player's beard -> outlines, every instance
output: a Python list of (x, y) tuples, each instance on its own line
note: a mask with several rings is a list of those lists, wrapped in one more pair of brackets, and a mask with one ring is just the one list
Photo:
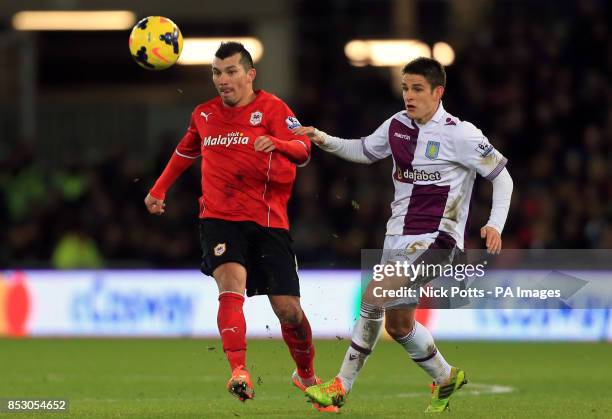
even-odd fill
[(238, 100), (236, 97), (235, 90), (231, 89), (231, 95), (227, 96), (222, 93), (221, 89), (217, 89), (219, 95), (222, 101), (226, 106), (231, 106), (229, 107), (235, 106), (237, 102), (238, 104)]
[(221, 95), (221, 100), (225, 105), (230, 106), (235, 106), (237, 102), (238, 104), (238, 100), (234, 95), (233, 97), (229, 96), (223, 96), (220, 91), (219, 94), (220, 97)]
[(222, 96), (221, 95), (222, 102), (226, 105), (232, 107), (238, 102), (229, 98), (225, 98)]

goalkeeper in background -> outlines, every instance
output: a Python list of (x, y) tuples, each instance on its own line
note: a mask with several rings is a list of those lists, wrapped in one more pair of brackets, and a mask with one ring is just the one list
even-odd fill
[[(372, 134), (360, 140), (347, 140), (331, 136), (313, 127), (298, 127), (292, 131), (297, 135), (306, 135), (321, 148), (346, 160), (366, 164), (392, 156), (394, 164), (392, 177), (395, 191), (391, 217), (388, 222), (381, 265), (403, 259), (415, 264), (406, 251), (393, 253), (393, 249), (423, 249), (419, 260), (425, 261), (434, 259), (438, 263), (452, 263), (454, 256), (464, 248), (464, 235), (474, 181), (477, 173), (493, 183), (493, 200), (490, 218), (480, 232), (489, 253), (500, 253), (502, 246), (501, 234), (508, 214), (513, 184), (506, 167), (507, 159), (493, 147), (478, 128), (450, 114), (443, 108), (441, 100), (446, 86), (446, 76), (443, 66), (433, 59), (419, 58), (405, 65), (402, 72), (402, 89), (405, 108), (388, 119)], [(414, 318), (417, 299), (405, 298), (384, 302), (372, 296), (368, 287), (362, 298), (360, 316), (354, 328), (351, 342), (338, 375), (331, 381), (307, 388), (306, 394), (312, 401), (324, 406), (342, 406), (368, 356), (377, 342), (384, 317), (386, 330), (407, 352), (411, 359), (433, 378), (432, 397), (426, 413), (442, 412), (448, 408), (450, 397), (467, 382), (464, 371), (449, 364), (437, 348), (430, 332)]]

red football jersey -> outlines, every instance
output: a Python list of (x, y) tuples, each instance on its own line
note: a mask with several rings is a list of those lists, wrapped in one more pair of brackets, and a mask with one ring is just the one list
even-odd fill
[[(202, 156), (201, 169), (202, 195), (200, 199), (200, 218), (217, 218), (234, 221), (253, 221), (263, 226), (288, 229), (287, 205), (296, 175), (296, 164), (306, 164), (310, 156), (310, 141), (306, 136), (294, 136), (290, 130), (300, 125), (291, 110), (280, 98), (261, 90), (256, 90), (256, 100), (242, 107), (225, 107), (219, 97), (197, 106), (192, 114), (189, 128), (177, 147), (176, 152), (179, 156), (192, 159)], [(270, 153), (254, 151), (255, 138), (265, 135), (271, 137), (275, 143), (277, 149)]]

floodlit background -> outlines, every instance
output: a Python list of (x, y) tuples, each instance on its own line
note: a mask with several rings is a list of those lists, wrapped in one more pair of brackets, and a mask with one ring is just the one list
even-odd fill
[[(213, 284), (198, 273), (200, 253), (197, 231), (197, 199), (200, 193), (198, 164), (180, 178), (167, 195), (167, 212), (162, 218), (148, 215), (142, 201), (186, 129), (192, 108), (214, 96), (210, 67), (206, 63), (220, 39), (247, 38), (257, 61), (256, 87), (273, 92), (289, 103), (303, 125), (314, 125), (336, 136), (362, 138), (403, 106), (399, 85), (399, 67), (416, 55), (434, 56), (447, 65), (448, 83), (443, 105), (449, 112), (475, 124), (508, 159), (515, 186), (510, 214), (503, 237), (507, 248), (612, 248), (612, 83), (611, 9), (607, 1), (441, 1), (285, 1), (279, 0), (218, 2), (141, 0), (128, 1), (25, 1), (0, 3), (0, 268), (6, 271), (0, 283), (0, 334), (123, 335), (216, 335), (214, 320), (197, 314), (200, 307), (217, 304)], [(381, 247), (392, 196), (391, 160), (368, 166), (353, 165), (314, 148), (312, 162), (299, 172), (288, 212), (306, 294), (329, 300), (319, 304), (304, 298), (318, 336), (348, 335), (357, 308), (358, 278), (335, 269), (359, 269), (360, 249)], [(432, 312), (421, 319), (435, 330), (447, 337), (521, 337), (521, 327), (533, 327), (525, 338), (611, 339), (609, 312), (580, 312), (544, 319), (536, 312), (526, 322), (523, 317), (468, 314), (443, 321), (445, 314)], [(134, 64), (128, 50), (128, 35), (135, 21), (150, 14), (169, 17), (179, 26), (186, 41), (182, 63), (162, 72), (149, 72)], [(480, 178), (473, 196), (468, 247), (481, 247), (478, 231), (489, 216), (491, 185)], [(271, 313), (263, 308), (251, 316), (254, 334), (266, 335)], [(31, 271), (35, 269), (76, 269), (95, 271)], [(491, 336), (469, 332), (487, 326)], [(188, 269), (180, 275), (158, 269)], [(552, 320), (558, 329), (543, 336)], [(333, 291), (316, 295), (320, 285)]]

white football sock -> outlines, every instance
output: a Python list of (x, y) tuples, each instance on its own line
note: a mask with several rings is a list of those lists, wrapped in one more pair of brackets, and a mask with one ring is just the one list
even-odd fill
[(354, 328), (350, 346), (347, 351), (338, 375), (347, 393), (351, 390), (352, 386), (364, 364), (367, 358), (372, 351), (378, 339), (384, 317), (384, 311), (382, 307), (377, 307), (366, 303), (362, 303), (360, 312), (360, 316)]
[(444, 383), (448, 380), (451, 371), (451, 367), (437, 349), (431, 334), (423, 325), (415, 320), (413, 330), (407, 335), (396, 340), (408, 353), (413, 360), (431, 376), (436, 384)]

